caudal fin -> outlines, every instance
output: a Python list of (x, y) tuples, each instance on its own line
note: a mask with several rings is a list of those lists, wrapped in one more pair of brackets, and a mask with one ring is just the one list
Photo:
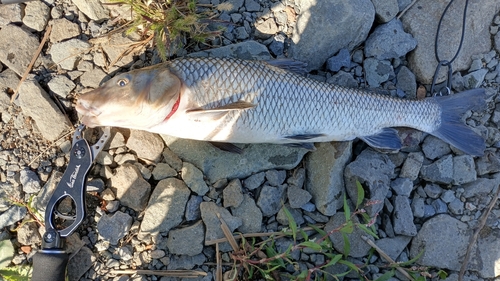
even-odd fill
[(441, 106), (441, 126), (435, 131), (429, 133), (447, 142), (465, 153), (472, 155), (479, 156), (484, 154), (485, 146), (485, 140), (462, 122), (462, 116), (466, 111), (477, 108), (484, 107), (486, 103), (486, 95), (484, 89), (473, 89), (457, 94), (434, 98), (437, 103)]

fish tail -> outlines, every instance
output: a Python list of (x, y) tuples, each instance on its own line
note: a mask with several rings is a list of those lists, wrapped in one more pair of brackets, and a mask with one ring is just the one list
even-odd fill
[(486, 95), (484, 89), (478, 89), (480, 88), (466, 91), (458, 94), (434, 98), (436, 103), (441, 106), (441, 123), (438, 129), (429, 133), (447, 142), (465, 153), (476, 156), (480, 156), (484, 154), (485, 146), (485, 140), (465, 124), (462, 121), (462, 117), (465, 112), (472, 109), (483, 108), (486, 104)]

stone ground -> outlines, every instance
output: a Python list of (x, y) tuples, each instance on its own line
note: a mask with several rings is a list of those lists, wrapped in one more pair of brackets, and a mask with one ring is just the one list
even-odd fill
[[(488, 93), (488, 108), (467, 114), (467, 123), (487, 140), (485, 156), (475, 157), (464, 154), (435, 137), (409, 129), (398, 129), (405, 146), (399, 152), (390, 154), (374, 151), (360, 141), (316, 144), (316, 152), (268, 144), (242, 146), (244, 152), (240, 155), (223, 152), (203, 142), (177, 139), (134, 130), (112, 129), (112, 139), (99, 156), (90, 173), (87, 200), (88, 214), (82, 226), (68, 239), (68, 252), (73, 253), (68, 272), (70, 280), (178, 280), (155, 275), (115, 274), (110, 271), (120, 269), (143, 269), (156, 270), (193, 269), (208, 274), (197, 280), (215, 280), (215, 247), (206, 242), (223, 237), (218, 212), (231, 231), (248, 233), (280, 231), (289, 224), (282, 208), (288, 208), (299, 226), (324, 223), (326, 231), (343, 223), (343, 193), (356, 202), (356, 180), (361, 182), (369, 199), (378, 202), (367, 207), (378, 236), (374, 243), (397, 262), (405, 262), (424, 252), (414, 265), (426, 267), (433, 280), (440, 269), (448, 274), (447, 280), (456, 280), (472, 235), (497, 194), (500, 182), (500, 99), (498, 95), (500, 80), (500, 2), (488, 0), (469, 4), (464, 45), (453, 66), (452, 90), (456, 92), (481, 87)], [(31, 203), (41, 213), (69, 160), (70, 133), (77, 119), (71, 103), (72, 95), (95, 87), (116, 73), (160, 62), (157, 52), (148, 45), (124, 56), (124, 51), (140, 38), (110, 32), (131, 13), (122, 5), (102, 5), (97, 1), (48, 0), (0, 6), (0, 241), (14, 251), (0, 266), (30, 264), (32, 257), (40, 247), (43, 228), (31, 220), (27, 208), (13, 204), (13, 200)], [(229, 0), (229, 9), (218, 0), (201, 0), (204, 9), (211, 11), (225, 31), (206, 45), (193, 45), (175, 52), (177, 56), (228, 56), (251, 59), (293, 58), (308, 63), (309, 78), (356, 88), (372, 88), (381, 93), (411, 99), (423, 97), (436, 67), (433, 46), (438, 19), (448, 1), (421, 0), (407, 10), (410, 0), (261, 1), (251, 0)], [(500, 276), (500, 206), (497, 202), (489, 213), (472, 252), (464, 280), (498, 280)], [(387, 261), (376, 253), (368, 259), (369, 247), (356, 231), (349, 238), (351, 249), (348, 260), (357, 265), (368, 263), (363, 278), (376, 279), (388, 271)], [(448, 59), (453, 56), (460, 38), (461, 4), (454, 3), (451, 7), (440, 37), (440, 56)], [(282, 274), (298, 274), (300, 270), (319, 266), (328, 261), (325, 255), (311, 250), (292, 254), (298, 264), (281, 270)], [(21, 85), (19, 98), (11, 105), (10, 98), (49, 24), (52, 32), (28, 79)], [(226, 272), (231, 268), (230, 246), (223, 242), (219, 247)], [(337, 251), (342, 253), (344, 240), (341, 235), (330, 235)], [(290, 237), (276, 240), (277, 247), (284, 250), (293, 242)], [(339, 279), (358, 280), (359, 276), (351, 273)], [(328, 272), (340, 272), (346, 268), (331, 267)], [(404, 276), (397, 274), (392, 279), (406, 280)], [(440, 84), (446, 75), (439, 73)]]

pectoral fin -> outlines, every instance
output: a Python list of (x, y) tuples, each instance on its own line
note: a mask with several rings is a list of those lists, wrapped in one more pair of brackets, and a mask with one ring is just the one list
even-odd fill
[(221, 118), (231, 111), (240, 110), (245, 110), (250, 109), (255, 107), (257, 105), (244, 101), (238, 101), (236, 102), (227, 104), (223, 106), (208, 109), (200, 108), (195, 108), (186, 110), (186, 114), (200, 119), (204, 118), (208, 118), (212, 120), (216, 120)]
[(224, 151), (237, 154), (241, 154), (243, 153), (243, 149), (235, 145), (230, 143), (218, 142), (209, 142), (211, 145), (223, 151)]
[(396, 129), (390, 128), (384, 128), (378, 133), (374, 135), (361, 137), (360, 138), (370, 146), (376, 148), (381, 149), (396, 150), (400, 149), (402, 145)]

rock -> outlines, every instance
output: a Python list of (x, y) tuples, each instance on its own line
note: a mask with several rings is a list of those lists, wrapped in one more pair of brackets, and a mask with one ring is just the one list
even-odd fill
[(41, 214), (45, 213), (48, 202), (53, 193), (57, 186), (57, 185), (61, 180), (63, 174), (61, 172), (54, 170), (51, 174), (49, 178), (41, 190), (34, 199), (33, 201), (33, 205)]
[[(370, 34), (365, 43), (365, 57), (373, 57), (379, 60), (386, 60), (403, 57), (417, 46), (417, 40), (403, 30), (403, 26), (400, 20), (394, 19), (389, 22), (376, 27), (374, 31)], [(377, 2), (382, 2), (386, 3), (391, 1), (377, 0)]]
[(352, 152), (352, 142), (332, 142), (330, 143), (320, 143), (316, 144), (316, 150), (308, 154), (306, 158), (306, 174), (305, 189), (310, 193), (318, 211), (325, 215), (330, 216), (334, 214), (343, 205), (344, 181), (343, 173), (348, 161), (350, 161)]
[(69, 131), (72, 127), (69, 121), (60, 111), (49, 96), (40, 86), (35, 80), (28, 79), (20, 86), (18, 100), (23, 112), (34, 120), (38, 129), (44, 138), (50, 141), (54, 141), (60, 137), (64, 132)]
[(485, 175), (487, 174), (500, 172), (500, 158), (495, 154), (486, 151), (485, 155), (481, 156), (482, 157), (477, 158), (475, 164), (478, 177), (479, 176)]
[(127, 36), (126, 32), (117, 32), (109, 35), (109, 41), (101, 45), (103, 51), (109, 63), (113, 63), (113, 66), (120, 67), (130, 66), (134, 61), (133, 57), (134, 53), (132, 52), (124, 56), (124, 52), (127, 52), (132, 44), (136, 44), (137, 42), (133, 37), (133, 33)]
[(41, 188), (39, 178), (36, 173), (28, 169), (22, 169), (20, 173), (20, 181), (23, 187), (23, 191), (28, 194), (35, 193), (39, 192)]
[(184, 228), (172, 230), (168, 233), (167, 245), (169, 252), (176, 255), (183, 255), (194, 256), (199, 254), (203, 251), (204, 233), (204, 227), (201, 220), (196, 223), (190, 226)]
[(463, 77), (464, 85), (465, 89), (472, 89), (480, 87), (484, 80), (485, 76), (488, 72), (488, 70), (486, 69), (481, 69), (476, 71), (475, 71), (468, 74)]
[[(232, 216), (226, 209), (218, 206), (212, 202), (203, 202), (200, 206), (202, 219), (205, 225), (206, 229), (205, 238), (205, 242), (225, 237), (221, 227), (221, 223), (217, 215), (220, 214), (221, 219), (226, 223), (231, 232), (232, 232), (237, 228), (242, 225), (242, 219), (237, 217)], [(220, 251), (226, 252), (232, 249), (228, 242), (219, 244)]]
[(359, 86), (357, 80), (353, 77), (351, 73), (348, 73), (343, 71), (339, 71), (339, 72), (335, 74), (328, 78), (326, 82), (332, 84), (341, 86), (349, 88), (356, 88)]
[(47, 25), (50, 15), (50, 8), (44, 3), (40, 1), (36, 1), (32, 2), (27, 2), (24, 11), (23, 23), (28, 27), (37, 31), (43, 31)]
[(205, 195), (209, 189), (203, 178), (202, 172), (196, 167), (190, 163), (184, 161), (181, 173), (182, 179), (191, 190), (201, 196)]
[(121, 204), (131, 208), (138, 212), (144, 211), (151, 189), (150, 184), (144, 180), (137, 167), (129, 163), (125, 163), (116, 169), (116, 173), (110, 179), (111, 190), (116, 194), (116, 198), (120, 200)]
[(185, 210), (185, 207), (190, 195), (190, 190), (183, 182), (175, 178), (167, 178), (159, 182), (153, 191), (149, 200), (140, 229), (141, 234), (145, 236), (149, 235), (153, 236), (153, 240), (160, 232), (168, 232), (173, 228), (179, 225), (182, 221)]
[(105, 8), (104, 7), (99, 0), (72, 0), (72, 1), (78, 8), (81, 12), (85, 14), (89, 18), (98, 22), (108, 19), (109, 19), (109, 11)]
[(132, 225), (133, 219), (129, 214), (118, 211), (111, 215), (103, 215), (99, 220), (97, 224), (97, 230), (100, 236), (103, 240), (108, 241), (112, 245), (116, 245), (119, 243), (120, 239), (127, 235)]
[(397, 80), (396, 84), (397, 88), (402, 90), (405, 94), (406, 98), (411, 99), (416, 99), (416, 93), (417, 87), (415, 75), (412, 73), (410, 69), (405, 66), (402, 66), (399, 71), (397, 75)]
[(0, 26), (4, 27), (8, 25), (10, 23), (18, 23), (22, 21), (22, 16), (23, 10), (21, 6), (21, 4), (16, 4), (12, 3), (14, 4), (0, 6)]
[(255, 36), (260, 39), (267, 39), (270, 37), (275, 35), (279, 30), (279, 29), (274, 19), (272, 17), (260, 22), (259, 21), (255, 23)]
[(180, 171), (182, 168), (183, 164), (181, 159), (167, 147), (165, 147), (162, 153), (163, 159), (164, 162), (168, 164), (177, 171)]
[(310, 201), (312, 199), (312, 195), (307, 191), (301, 188), (294, 185), (289, 185), (287, 189), (287, 193), (288, 201), (290, 205), (291, 208), (300, 208)]
[(259, 12), (260, 10), (260, 4), (257, 2), (253, 0), (245, 0), (245, 8), (247, 12)]
[(26, 208), (21, 206), (14, 205), (10, 207), (6, 211), (0, 214), (0, 229), (5, 228), (3, 227), (9, 226), (21, 220), (25, 217), (27, 213), (27, 209)]
[(274, 35), (274, 39), (268, 47), (271, 53), (276, 57), (283, 56), (284, 52), (284, 46), (285, 38), (283, 35), (279, 34), (275, 36)]
[(440, 199), (435, 199), (431, 204), (434, 209), (436, 213), (436, 214), (440, 214), (448, 212), (447, 211), (447, 206), (445, 202), (444, 202)]
[(291, 208), (288, 204), (287, 204), (282, 207), (281, 207), (276, 216), (276, 220), (282, 225), (289, 226), (289, 220), (285, 213), (284, 208), (288, 208), (287, 209), (290, 213), (296, 225), (300, 227), (305, 221), (300, 210)]
[(189, 54), (188, 56), (195, 57), (228, 57), (244, 59), (249, 60), (268, 60), (272, 58), (266, 46), (261, 44), (256, 41), (249, 40), (244, 42), (239, 43), (213, 49), (198, 52)]
[(225, 187), (223, 191), (224, 205), (225, 208), (232, 207), (237, 207), (242, 203), (243, 199), (242, 187), (241, 183), (239, 179), (234, 179)]
[[(408, 59), (409, 66), (415, 74), (419, 82), (423, 84), (431, 84), (435, 69), (438, 63), (434, 54), (434, 47), (436, 30), (440, 17), (449, 1), (443, 1), (426, 0), (412, 6), (403, 16), (402, 19), (404, 30), (412, 34), (418, 42), (417, 48), (409, 54)], [(465, 30), (465, 38), (462, 48), (452, 66), (455, 71), (467, 70), (472, 60), (471, 56), (489, 52), (492, 48), (488, 29), (495, 14), (499, 13), (500, 7), (495, 1), (487, 1), (479, 3), (472, 3), (468, 6), (467, 13), (467, 20)], [(450, 60), (454, 55), (459, 45), (462, 28), (457, 28), (457, 26), (461, 26), (463, 9), (462, 5), (452, 5), (442, 23), (441, 31), (439, 39), (439, 55), (441, 59)], [(447, 75), (446, 68), (442, 68), (437, 80), (437, 84), (443, 81)]]
[(423, 254), (417, 262), (421, 265), (448, 269), (458, 271), (463, 263), (463, 253), (465, 253), (469, 242), (469, 238), (472, 233), (472, 229), (468, 229), (467, 225), (445, 214), (441, 214), (434, 217), (425, 222), (415, 238), (412, 241), (410, 251), (410, 257), (414, 258), (423, 250)]
[[(344, 171), (344, 175), (346, 190), (349, 197), (353, 202), (357, 202), (357, 192), (356, 181), (359, 181), (364, 187), (368, 189), (367, 195), (369, 194), (370, 198), (366, 198), (372, 201), (378, 201), (379, 203), (368, 206), (366, 209), (368, 213), (371, 217), (382, 210), (383, 206), (383, 202), (389, 190), (390, 184), (390, 180), (393, 176), (395, 166), (390, 160), (386, 154), (377, 153), (371, 149), (366, 149), (355, 160), (347, 165)], [(343, 201), (340, 197), (339, 200)]]
[(319, 69), (327, 59), (339, 51), (340, 49), (345, 48), (351, 51), (367, 38), (375, 16), (375, 10), (371, 1), (365, 0), (344, 0), (336, 2), (333, 6), (330, 1), (320, 1), (316, 2), (305, 0), (301, 0), (294, 3), (300, 8), (301, 14), (298, 16), (292, 39), (293, 43), (291, 49), (294, 59), (308, 62), (308, 70)]
[(67, 269), (68, 281), (74, 281), (81, 280), (80, 278), (89, 270), (96, 260), (96, 258), (91, 250), (88, 247), (84, 246), (68, 261)]
[(425, 200), (422, 198), (413, 198), (411, 205), (411, 209), (413, 213), (413, 216), (417, 218), (421, 218), (425, 216)]
[(498, 33), (494, 36), (494, 43), (495, 49), (498, 50), (496, 51), (500, 53), (500, 33), (496, 32)]
[(453, 177), (452, 184), (456, 185), (460, 185), (471, 182), (475, 181), (477, 178), (475, 167), (475, 163), (473, 157), (469, 155), (462, 155), (453, 157)]
[(394, 209), (393, 218), (392, 216), (393, 221), (394, 233), (407, 236), (413, 236), (417, 235), (417, 230), (415, 225), (413, 222), (413, 214), (409, 202), (409, 198), (405, 196), (397, 195), (393, 201)]
[(480, 232), (484, 234), (479, 236), (477, 243), (478, 254), (475, 255), (475, 258), (471, 258), (470, 262), (470, 266), (473, 271), (477, 271), (482, 278), (498, 278), (500, 267), (500, 262), (498, 258), (498, 250), (500, 247), (500, 229), (493, 229), (486, 227)]
[(398, 195), (409, 197), (413, 189), (413, 181), (407, 178), (398, 178), (391, 182), (391, 189)]
[(468, 71), (469, 73), (480, 69), (483, 67), (483, 63), (481, 59), (479, 57), (478, 59), (474, 59), (471, 64)]
[(284, 183), (284, 182), (286, 178), (286, 171), (284, 170), (269, 170), (265, 172), (266, 180), (267, 178), (267, 183), (272, 186), (278, 186)]
[(400, 172), (399, 177), (403, 178), (407, 178), (413, 181), (417, 179), (421, 168), (423, 163), (424, 157), (422, 153), (420, 152), (413, 152), (409, 153), (402, 167)]
[(240, 40), (248, 39), (249, 35), (244, 26), (240, 26), (242, 27), (237, 27), (235, 30), (236, 34), (236, 38)]
[(373, 58), (367, 58), (364, 62), (364, 67), (365, 71), (366, 79), (370, 87), (375, 88), (379, 87), (381, 83), (386, 82), (391, 75), (395, 75), (393, 70), (392, 65), (389, 61), (385, 60), (380, 60)]
[(333, 72), (337, 72), (343, 67), (349, 68), (351, 64), (351, 60), (349, 50), (348, 50), (344, 48), (338, 52), (338, 54), (332, 57), (327, 60), (327, 69)]
[(3, 26), (0, 30), (0, 52), (0, 61), (6, 66), (20, 76), (22, 76), (24, 72), (27, 68), (31, 60), (33, 55), (36, 51), (39, 44), (37, 37), (24, 29), (15, 25), (11, 25)]
[(38, 231), (38, 225), (34, 222), (29, 222), (22, 224), (22, 225), (17, 231), (17, 241), (22, 245), (35, 245), (41, 243), (41, 237)]
[(243, 145), (243, 154), (237, 154), (222, 151), (205, 142), (192, 140), (180, 139), (164, 135), (162, 136), (168, 147), (183, 160), (191, 163), (201, 170), (210, 183), (213, 183), (220, 179), (227, 178), (245, 178), (252, 174), (262, 171), (272, 169), (292, 169), (301, 162), (303, 155), (308, 151), (301, 148), (292, 148), (281, 145), (263, 144)]
[(98, 88), (102, 83), (106, 82), (110, 78), (102, 69), (98, 67), (94, 67), (94, 68), (88, 71), (85, 71), (80, 77), (80, 84), (85, 87), (92, 88)]
[(486, 196), (495, 192), (498, 187), (500, 183), (500, 174), (496, 174), (492, 179), (482, 178), (478, 178), (476, 181), (462, 185), (462, 187), (466, 191), (461, 195), (466, 198), (478, 197), (482, 197)]
[[(360, 258), (366, 256), (371, 248), (361, 237), (364, 236), (368, 236), (365, 232), (355, 226), (353, 232), (347, 235), (346, 235), (350, 245), (350, 249), (349, 256), (356, 258)], [(332, 216), (326, 225), (325, 224), (324, 230), (328, 233), (337, 228), (341, 225), (346, 222), (345, 218), (345, 214), (342, 212), (338, 212)], [(341, 253), (345, 254), (344, 247), (344, 239), (342, 233), (339, 231), (337, 231), (332, 233), (329, 237), (333, 244), (334, 249)], [(354, 224), (359, 223), (358, 219), (354, 215), (353, 220)]]
[(422, 166), (420, 174), (423, 179), (432, 182), (440, 183), (445, 184), (451, 184), (453, 180), (453, 158), (450, 154), (437, 160), (431, 164)]
[(461, 199), (455, 198), (450, 203), (449, 201), (448, 208), (452, 214), (457, 215), (463, 215), (464, 211), (464, 203), (459, 200)]
[(130, 136), (126, 144), (129, 149), (135, 152), (139, 158), (146, 159), (155, 162), (159, 162), (161, 156), (164, 149), (164, 144), (161, 138), (156, 134), (155, 134), (140, 130), (130, 130)]
[(399, 12), (399, 8), (398, 1), (396, 0), (372, 0), (375, 10), (375, 17), (377, 21), (377, 22), (384, 23), (391, 21), (397, 14)]
[(443, 191), (443, 190), (439, 185), (435, 184), (426, 184), (426, 186), (424, 188), (425, 193), (431, 198), (436, 199), (440, 197)]
[[(391, 258), (394, 260), (396, 260), (406, 247), (409, 243), (411, 241), (411, 237), (405, 236), (397, 236), (393, 238), (383, 238), (375, 241), (375, 244), (384, 252)], [(388, 262), (390, 261), (385, 261)]]
[(446, 190), (440, 197), (445, 203), (449, 203), (456, 199), (455, 194), (454, 196), (454, 191), (450, 190)]
[(237, 228), (239, 232), (244, 233), (256, 233), (262, 231), (262, 212), (257, 206), (253, 198), (249, 194), (244, 194), (242, 203), (239, 206), (231, 208), (232, 214), (236, 217), (241, 218), (242, 224)]
[(160, 180), (171, 177), (175, 177), (177, 175), (177, 171), (170, 167), (171, 166), (165, 163), (157, 163), (155, 168), (153, 169), (152, 174), (153, 178), (156, 180)]
[(191, 196), (186, 206), (185, 217), (187, 221), (193, 221), (201, 218), (200, 205), (202, 201), (203, 203), (203, 197), (194, 195), (191, 195)]
[(52, 22), (52, 28), (51, 33), (49, 38), (51, 43), (55, 43), (78, 36), (81, 32), (80, 28), (77, 24), (70, 21), (64, 18), (60, 18), (62, 19), (54, 19)]
[(261, 210), (264, 216), (271, 216), (277, 214), (281, 206), (281, 203), (286, 186), (287, 185), (282, 185), (277, 187), (266, 185), (264, 185), (261, 190), (257, 202), (257, 204)]
[(191, 256), (173, 256), (170, 260), (170, 262), (167, 267), (168, 270), (183, 270), (181, 269), (188, 270), (192, 269), (196, 266), (200, 266), (204, 264), (206, 259), (204, 255), (202, 254), (197, 254), (199, 255)]
[(259, 172), (261, 173), (254, 174), (245, 179), (243, 182), (244, 187), (250, 190), (253, 190), (259, 187), (264, 183), (265, 179), (265, 172)]
[(48, 82), (48, 86), (51, 91), (55, 93), (59, 96), (63, 98), (67, 98), (66, 97), (75, 87), (76, 86), (74, 82), (65, 76), (63, 75), (57, 75)]
[(63, 69), (68, 70), (74, 70), (77, 64), (81, 59), (82, 55), (86, 52), (90, 50), (91, 46), (90, 44), (86, 42), (79, 39), (71, 39), (66, 41), (53, 44), (50, 49), (49, 53), (51, 56), (53, 61), (57, 64)]

